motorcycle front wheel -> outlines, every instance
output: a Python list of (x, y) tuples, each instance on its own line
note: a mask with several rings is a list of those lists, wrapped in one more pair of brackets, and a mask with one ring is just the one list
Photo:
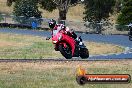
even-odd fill
[(66, 48), (62, 45), (59, 45), (59, 50), (63, 56), (67, 59), (71, 59), (72, 57), (72, 52), (68, 44)]

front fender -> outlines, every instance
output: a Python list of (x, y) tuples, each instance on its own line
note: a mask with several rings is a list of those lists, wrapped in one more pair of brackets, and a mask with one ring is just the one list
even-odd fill
[(64, 48), (65, 47), (67, 43), (71, 48), (72, 52), (72, 57), (74, 55), (75, 45), (76, 44), (75, 40), (71, 37), (67, 35), (62, 33), (62, 37), (60, 41), (58, 41), (58, 36), (54, 36), (52, 39), (52, 41), (57, 41), (55, 46), (56, 48), (57, 49), (58, 49), (58, 45), (61, 44), (63, 44)]
[(60, 44), (63, 45), (66, 49), (67, 45), (67, 43), (70, 47), (72, 52), (72, 57), (74, 55), (75, 45), (74, 43), (70, 43), (66, 41), (62, 41), (58, 42), (55, 46), (55, 47), (58, 51), (58, 47)]
[(65, 41), (65, 43), (70, 45), (72, 52), (72, 57), (74, 54), (75, 47), (76, 43), (75, 40), (71, 37), (67, 35), (62, 34), (64, 35), (63, 36), (62, 41)]

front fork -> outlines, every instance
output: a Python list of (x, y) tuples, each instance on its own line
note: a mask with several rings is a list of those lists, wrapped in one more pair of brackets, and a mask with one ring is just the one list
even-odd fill
[[(63, 42), (64, 43), (55, 44), (55, 48), (53, 48), (57, 51), (59, 51), (58, 46), (61, 44), (65, 47), (63, 48), (67, 48), (67, 44)], [(75, 51), (76, 47), (74, 46), (69, 46), (71, 47), (72, 55), (73, 56), (74, 56), (76, 49)]]
[(58, 46), (61, 44), (64, 46), (65, 49), (67, 46), (67, 44), (66, 43), (60, 43), (58, 44), (54, 44), (54, 47), (55, 51), (59, 51)]

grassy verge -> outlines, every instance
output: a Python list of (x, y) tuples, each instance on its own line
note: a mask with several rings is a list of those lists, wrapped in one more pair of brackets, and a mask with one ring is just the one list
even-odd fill
[[(5, 59), (9, 58), (12, 59), (12, 58), (16, 59), (14, 58), (24, 59), (28, 58), (29, 60), (30, 58), (33, 59), (50, 58), (56, 58), (61, 57), (63, 56), (59, 53), (61, 52), (56, 52), (54, 49), (54, 47), (51, 40), (47, 41), (46, 42), (45, 38), (40, 37), (36, 36), (23, 35), (13, 34), (6, 34), (6, 33), (4, 34), (0, 33), (0, 58), (7, 58)], [(92, 55), (106, 54), (115, 53), (119, 53), (123, 51), (124, 49), (118, 46), (109, 44), (96, 43), (92, 42), (85, 42), (85, 43), (89, 50), (91, 56)], [(106, 48), (108, 49), (105, 49)]]
[(14, 63), (4, 63), (4, 62), (0, 64), (0, 88), (131, 88), (132, 86), (132, 82), (128, 84), (87, 84), (83, 86), (78, 85), (75, 79), (76, 70), (80, 64), (82, 67), (86, 69), (87, 73), (92, 74), (128, 74), (132, 75), (132, 61), (102, 61), (76, 62), (69, 62), (65, 61), (67, 62), (39, 62), (21, 63), (12, 62)]

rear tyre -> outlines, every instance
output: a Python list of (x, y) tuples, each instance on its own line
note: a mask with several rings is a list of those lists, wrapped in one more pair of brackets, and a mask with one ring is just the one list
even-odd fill
[(89, 52), (87, 48), (81, 48), (80, 51), (80, 57), (83, 59), (87, 59), (89, 56)]
[(59, 50), (63, 56), (67, 59), (71, 59), (72, 57), (72, 52), (69, 46), (67, 44), (67, 48), (66, 49), (63, 45), (59, 45), (58, 49), (59, 47)]
[(132, 41), (132, 36), (129, 36), (129, 40)]

